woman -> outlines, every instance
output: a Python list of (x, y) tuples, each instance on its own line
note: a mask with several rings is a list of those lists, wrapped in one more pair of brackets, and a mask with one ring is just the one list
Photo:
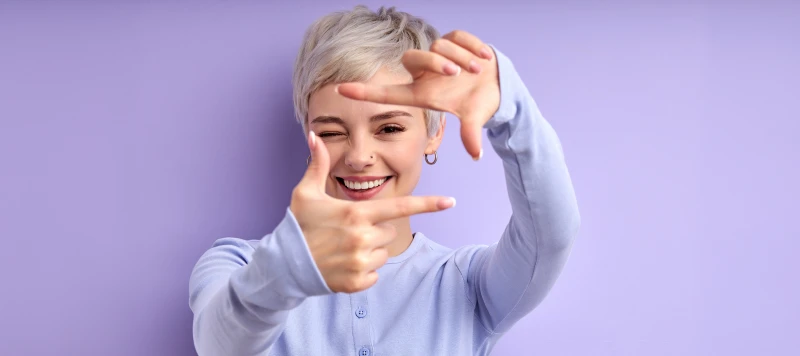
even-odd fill
[[(419, 18), (389, 8), (374, 13), (358, 6), (353, 11), (325, 16), (310, 27), (298, 56), (294, 75), (295, 107), (311, 151), (308, 170), (295, 189), (285, 217), (271, 233), (256, 241), (222, 238), (199, 259), (190, 279), (190, 305), (194, 315), (193, 332), (199, 355), (485, 355), (508, 329), (540, 303), (555, 281), (565, 263), (580, 222), (573, 189), (558, 138), (539, 110), (507, 57), (470, 34), (458, 30), (439, 38), (435, 29)], [(452, 113), (462, 121), (461, 137), (468, 153), (477, 160), (482, 156), (481, 135), (485, 128), (492, 145), (503, 161), (513, 214), (504, 232), (496, 244), (448, 249), (410, 228), (410, 215), (440, 211), (456, 204), (450, 197), (411, 197), (424, 162), (435, 164), (445, 125), (444, 111)]]

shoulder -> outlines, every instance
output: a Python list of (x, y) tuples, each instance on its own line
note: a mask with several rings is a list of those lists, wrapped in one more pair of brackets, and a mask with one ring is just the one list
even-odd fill
[(203, 270), (214, 269), (221, 266), (234, 267), (247, 265), (251, 260), (259, 240), (249, 240), (233, 237), (225, 237), (215, 240), (209, 248), (203, 252), (196, 262), (193, 270), (193, 274)]
[(252, 241), (231, 237), (219, 238), (212, 243), (211, 247), (204, 251), (198, 259), (192, 269), (189, 280), (190, 306), (195, 311), (207, 302), (215, 290), (221, 287), (230, 275), (235, 271), (248, 264), (252, 258), (255, 249)]

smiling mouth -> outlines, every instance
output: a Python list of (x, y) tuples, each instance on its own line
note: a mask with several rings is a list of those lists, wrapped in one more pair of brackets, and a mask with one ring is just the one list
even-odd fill
[(357, 182), (346, 180), (337, 176), (336, 179), (345, 189), (355, 192), (366, 192), (379, 187), (386, 183), (386, 182), (392, 178), (392, 176), (388, 176), (383, 178), (375, 180), (362, 182)]

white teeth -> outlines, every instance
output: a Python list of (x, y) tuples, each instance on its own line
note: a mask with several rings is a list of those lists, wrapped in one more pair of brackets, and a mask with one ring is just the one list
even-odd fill
[(364, 190), (373, 188), (382, 185), (386, 181), (386, 177), (381, 179), (367, 182), (355, 182), (344, 180), (344, 185), (348, 188), (354, 190)]

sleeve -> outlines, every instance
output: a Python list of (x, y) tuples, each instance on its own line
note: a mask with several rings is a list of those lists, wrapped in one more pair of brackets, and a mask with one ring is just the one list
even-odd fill
[(468, 292), (476, 305), (476, 316), (491, 333), (503, 333), (538, 305), (553, 286), (564, 266), (579, 228), (580, 220), (575, 194), (559, 140), (551, 125), (546, 121), (508, 58), (495, 48), (498, 63), (501, 97), (498, 110), (484, 127), (493, 148), (502, 159), (507, 189), (512, 209), (512, 215), (499, 241), (474, 253), (467, 269)]
[(325, 282), (311, 255), (300, 228), (291, 212), (288, 208), (286, 215), (272, 233), (259, 240), (255, 246), (241, 239), (225, 238), (219, 240), (199, 258), (191, 273), (189, 290), (190, 294), (189, 302), (193, 315), (193, 336), (196, 350), (199, 356), (233, 355), (263, 355), (278, 338), (283, 331), (289, 312), (308, 297), (332, 293)]

